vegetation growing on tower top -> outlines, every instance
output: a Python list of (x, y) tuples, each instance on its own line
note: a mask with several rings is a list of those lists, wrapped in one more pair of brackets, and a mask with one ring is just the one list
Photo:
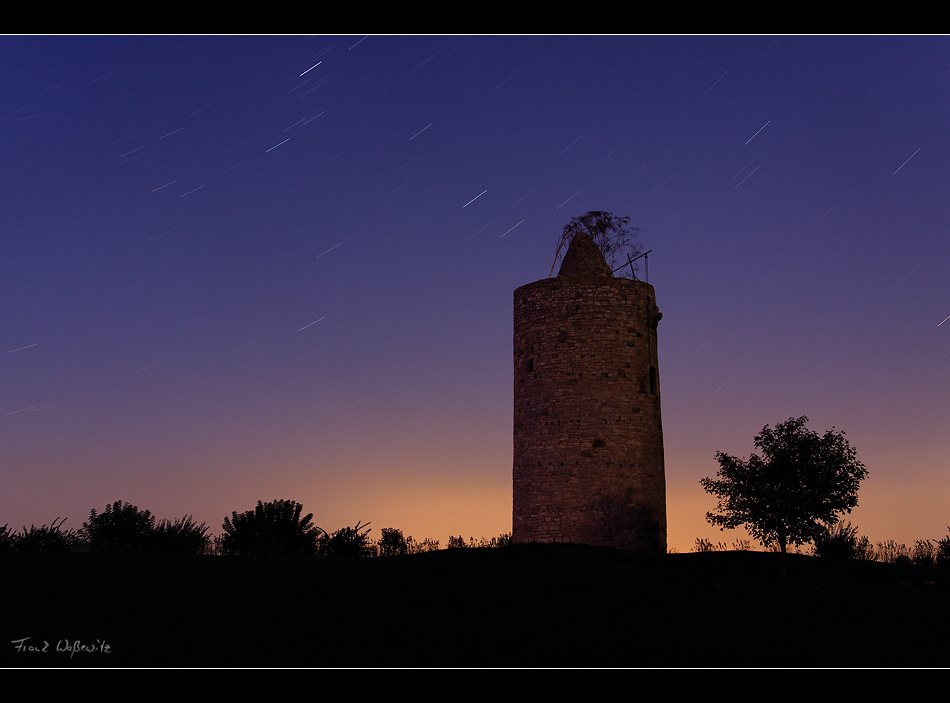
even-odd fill
[[(575, 217), (565, 226), (559, 240), (551, 275), (572, 241), (579, 233), (586, 233), (591, 237), (602, 253), (611, 271), (622, 265), (629, 258), (634, 259), (642, 253), (642, 248), (637, 239), (638, 228), (629, 226), (629, 217), (619, 217), (604, 211), (590, 211), (583, 215)], [(629, 267), (615, 273), (619, 276), (632, 276), (633, 272)], [(634, 263), (632, 269), (637, 270), (638, 264)]]

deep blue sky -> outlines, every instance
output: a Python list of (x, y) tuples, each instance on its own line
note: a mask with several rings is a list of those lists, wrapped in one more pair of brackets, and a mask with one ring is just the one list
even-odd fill
[(950, 42), (944, 37), (642, 36), (7, 36), (1, 38), (0, 173), (0, 522), (18, 528), (67, 516), (65, 527), (78, 527), (89, 512), (121, 498), (165, 518), (191, 514), (218, 533), (224, 516), (276, 497), (298, 500), (326, 530), (367, 521), (421, 537), (494, 536), (511, 528), (512, 292), (550, 274), (560, 229), (573, 217), (595, 209), (630, 217), (649, 256), (649, 278), (664, 316), (658, 331), (668, 484), (670, 546), (686, 552), (697, 536), (730, 542), (746, 535), (713, 530), (702, 516), (715, 505), (697, 481), (716, 472), (715, 451), (747, 456), (761, 427), (806, 414), (813, 430), (843, 429), (870, 472), (851, 520), (875, 541), (942, 538), (950, 525), (948, 468), (950, 305), (947, 283), (950, 168)]

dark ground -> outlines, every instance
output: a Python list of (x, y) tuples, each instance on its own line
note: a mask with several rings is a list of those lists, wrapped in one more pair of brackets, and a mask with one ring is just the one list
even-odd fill
[[(410, 556), (356, 560), (0, 552), (0, 583), (3, 595), (0, 667), (945, 667), (950, 665), (950, 571), (868, 562), (837, 562), (789, 554), (786, 578), (780, 577), (780, 555), (756, 552), (724, 552), (637, 556), (610, 550), (566, 545), (528, 545), (497, 549), (455, 549)], [(68, 651), (77, 642), (96, 651)]]

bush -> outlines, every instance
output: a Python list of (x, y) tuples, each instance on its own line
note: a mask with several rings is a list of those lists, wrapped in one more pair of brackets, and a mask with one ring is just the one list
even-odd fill
[(277, 500), (267, 503), (258, 502), (256, 509), (239, 514), (233, 511), (231, 519), (226, 518), (223, 525), (224, 533), (220, 544), (224, 553), (230, 555), (283, 556), (312, 556), (316, 554), (318, 537), (326, 532), (311, 524), (312, 514), (301, 517), (303, 505), (289, 500)]
[(697, 538), (691, 552), (700, 553), (722, 551), (728, 551), (728, 547), (725, 543), (721, 542), (714, 544), (708, 539)]
[(117, 501), (100, 514), (92, 509), (89, 521), (85, 523), (79, 536), (88, 539), (91, 551), (137, 553), (148, 552), (190, 554), (202, 554), (209, 550), (211, 539), (207, 534), (209, 527), (203, 523), (197, 526), (190, 515), (173, 521), (164, 519), (155, 524), (155, 519), (148, 510), (141, 510), (130, 504)]
[(8, 550), (12, 550), (15, 545), (17, 537), (17, 533), (9, 528), (8, 524), (5, 524), (0, 530), (0, 551)]
[(854, 559), (857, 551), (857, 527), (852, 525), (848, 522), (840, 522), (826, 528), (824, 533), (814, 539), (814, 552), (817, 557), (832, 559)]
[(909, 564), (911, 561), (911, 554), (906, 545), (898, 543), (892, 540), (878, 543), (877, 557), (879, 561), (886, 563), (894, 563)]
[(368, 527), (369, 523), (361, 526), (358, 521), (356, 527), (346, 527), (339, 530), (330, 535), (324, 534), (319, 541), (319, 554), (323, 556), (343, 558), (364, 557), (376, 556), (376, 547), (370, 540), (367, 534), (371, 531)]
[(447, 548), (451, 549), (456, 548), (467, 548), (468, 544), (461, 535), (457, 538), (450, 535), (448, 541)]
[(950, 534), (948, 536), (940, 540), (935, 540), (936, 548), (936, 552), (935, 557), (937, 566), (944, 567), (950, 567)]
[(222, 556), (228, 554), (224, 546), (224, 539), (225, 535), (215, 535), (211, 540), (208, 550), (209, 555)]
[(377, 543), (377, 552), (379, 556), (390, 556), (405, 555), (409, 553), (409, 547), (406, 539), (403, 535), (402, 531), (394, 528), (383, 528), (380, 538)]
[(867, 536), (862, 536), (857, 540), (855, 548), (855, 554), (854, 558), (858, 560), (874, 561), (876, 557), (874, 547)]
[(453, 547), (453, 540), (456, 546), (472, 548), (497, 548), (505, 546), (510, 546), (512, 543), (511, 534), (507, 533), (490, 539), (483, 537), (476, 541), (472, 536), (466, 546), (461, 537), (457, 538), (449, 538), (450, 543), (448, 547)]
[(149, 551), (161, 553), (190, 554), (203, 554), (210, 550), (211, 539), (207, 532), (209, 528), (205, 523), (198, 525), (194, 523), (191, 516), (186, 516), (173, 522), (166, 519), (161, 520), (153, 530), (150, 538)]
[(507, 547), (513, 545), (511, 533), (505, 533), (493, 538), (492, 538), (487, 546), (495, 548)]
[(930, 541), (922, 540), (917, 540), (911, 551), (911, 561), (915, 566), (926, 567), (933, 567), (936, 563), (936, 550), (934, 546)]
[(144, 552), (149, 551), (154, 524), (154, 518), (148, 510), (142, 511), (135, 506), (121, 501), (117, 501), (111, 505), (107, 505), (102, 514), (97, 514), (95, 509), (91, 510), (89, 521), (83, 523), (82, 532), (89, 542), (91, 551), (104, 552)]
[(62, 518), (57, 526), (56, 520), (49, 526), (44, 525), (38, 528), (32, 525), (28, 531), (24, 526), (22, 534), (14, 535), (14, 541), (13, 548), (19, 551), (51, 551), (66, 552), (71, 551), (79, 540), (75, 530), (62, 531), (61, 527), (66, 518)]
[(408, 553), (411, 554), (415, 554), (440, 550), (440, 544), (438, 540), (425, 539), (421, 542), (414, 541), (411, 535), (410, 537), (406, 538)]

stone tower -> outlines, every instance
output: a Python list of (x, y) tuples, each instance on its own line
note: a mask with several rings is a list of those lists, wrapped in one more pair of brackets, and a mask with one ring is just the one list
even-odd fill
[(547, 278), (518, 288), (514, 293), (514, 369), (513, 542), (566, 542), (615, 547), (650, 553), (665, 553), (667, 544), (666, 497), (657, 349), (657, 325), (662, 315), (656, 305), (654, 288), (643, 281), (614, 277), (598, 247), (588, 234), (580, 234), (572, 240), (556, 278)]

